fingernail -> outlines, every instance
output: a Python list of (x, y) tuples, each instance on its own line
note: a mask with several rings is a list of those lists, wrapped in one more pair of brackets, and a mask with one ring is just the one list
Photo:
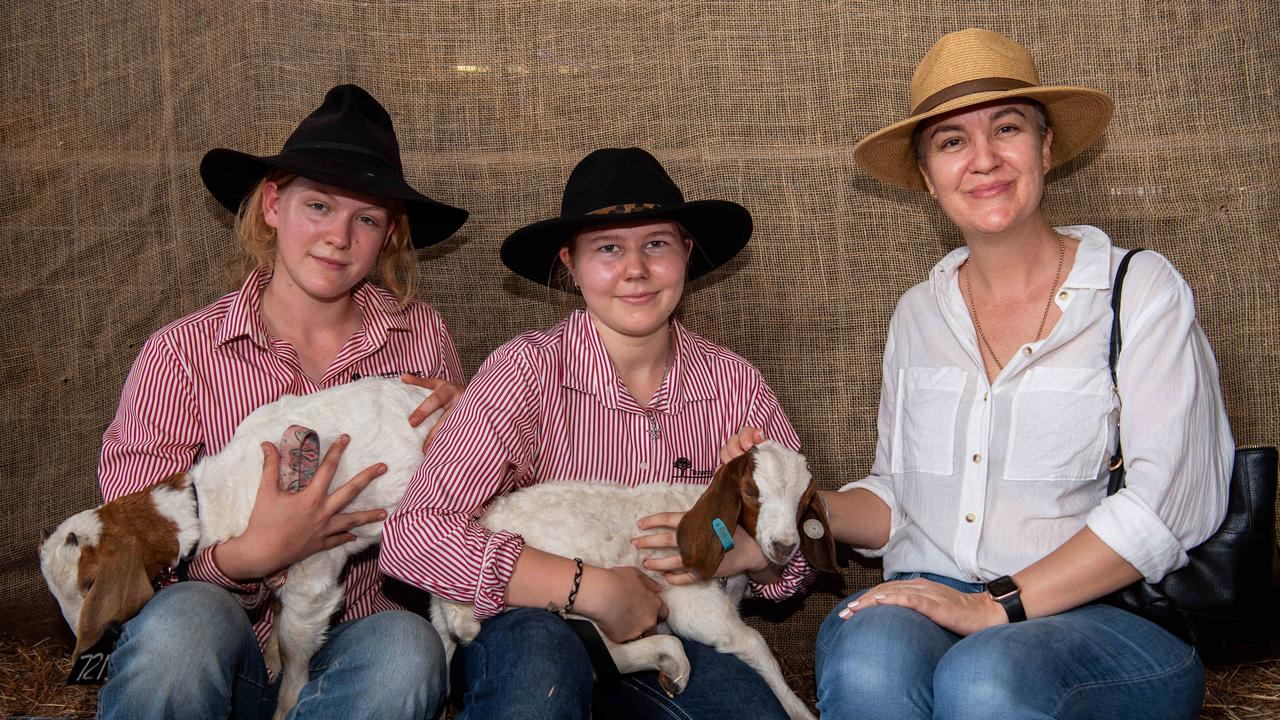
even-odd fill
[(384, 463), (380, 464), (379, 465), (378, 472), (380, 473), (384, 473), (388, 470), (388, 466)]
[(886, 599), (886, 595), (882, 594), (877, 594), (873, 597), (877, 600), (882, 600)]
[(853, 610), (847, 608), (840, 611), (838, 614), (841, 619), (846, 620), (853, 615)]
[(847, 607), (850, 608), (855, 608), (859, 606), (861, 601), (855, 600), (848, 603)]

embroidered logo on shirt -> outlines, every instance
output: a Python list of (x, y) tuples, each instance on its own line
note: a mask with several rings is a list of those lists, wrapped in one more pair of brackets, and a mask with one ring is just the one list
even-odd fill
[(426, 373), (420, 370), (410, 370), (406, 371), (391, 371), (376, 373), (362, 374), (354, 371), (351, 375), (351, 380), (355, 381), (359, 380), (363, 377), (379, 377), (389, 379), (397, 379), (402, 375), (410, 375), (419, 378), (427, 377)]
[(684, 457), (679, 457), (674, 460), (673, 466), (676, 471), (676, 476), (677, 480), (686, 480), (710, 478), (714, 476), (714, 470), (696, 470), (692, 469), (692, 461)]

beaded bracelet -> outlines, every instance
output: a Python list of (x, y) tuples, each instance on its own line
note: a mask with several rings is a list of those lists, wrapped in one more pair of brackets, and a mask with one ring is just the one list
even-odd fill
[(548, 603), (547, 610), (556, 613), (562, 617), (572, 612), (580, 586), (584, 571), (584, 562), (580, 557), (573, 558), (576, 565), (572, 588), (568, 596), (567, 603), (564, 608), (560, 609), (556, 608), (554, 603)]

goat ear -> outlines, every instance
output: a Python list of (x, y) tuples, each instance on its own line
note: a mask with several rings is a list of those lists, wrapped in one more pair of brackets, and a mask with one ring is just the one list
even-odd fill
[[(811, 481), (809, 490), (811, 498), (799, 517), (801, 548), (810, 565), (820, 571), (838, 573), (835, 547), (825, 503), (816, 490), (816, 485)], [(811, 537), (810, 533), (816, 534), (817, 526), (811, 520), (821, 525), (821, 534), (818, 538)]]
[(720, 467), (711, 483), (691, 509), (684, 514), (677, 529), (677, 541), (684, 567), (694, 571), (703, 580), (712, 578), (725, 553), (723, 545), (712, 524), (715, 519), (720, 519), (731, 536), (736, 529), (742, 506), (741, 496), (743, 480), (753, 472), (754, 462), (751, 453), (746, 453)]
[(112, 622), (123, 623), (135, 616), (154, 594), (140, 548), (130, 541), (116, 542), (104, 537), (98, 548), (98, 559), (94, 582), (82, 605), (77, 630), (77, 641), (74, 658), (95, 645)]

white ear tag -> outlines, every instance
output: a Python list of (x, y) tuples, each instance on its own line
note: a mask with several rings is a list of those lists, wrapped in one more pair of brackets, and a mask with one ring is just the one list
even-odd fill
[(825, 536), (825, 529), (821, 521), (815, 518), (810, 518), (804, 522), (802, 528), (805, 535), (811, 539), (815, 540), (820, 539)]

